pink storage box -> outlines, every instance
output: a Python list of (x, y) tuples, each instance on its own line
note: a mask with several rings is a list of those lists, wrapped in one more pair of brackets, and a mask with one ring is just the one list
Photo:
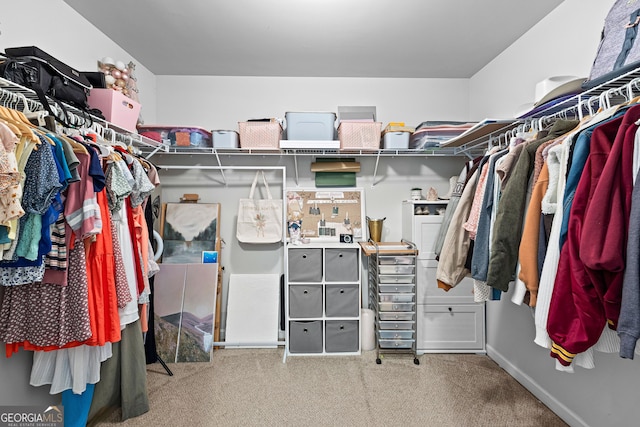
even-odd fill
[(120, 92), (110, 89), (94, 89), (90, 90), (88, 98), (88, 104), (91, 108), (95, 108), (100, 110), (107, 121), (128, 131), (135, 132), (141, 106), (140, 104), (127, 97)]
[(343, 120), (338, 127), (338, 137), (340, 141), (340, 150), (376, 150), (380, 148), (380, 144), (382, 123), (378, 122), (346, 121)]
[(282, 126), (276, 121), (269, 122), (263, 121), (253, 121), (249, 122), (239, 122), (239, 127), (240, 147), (250, 149), (279, 149), (279, 142), (282, 136)]

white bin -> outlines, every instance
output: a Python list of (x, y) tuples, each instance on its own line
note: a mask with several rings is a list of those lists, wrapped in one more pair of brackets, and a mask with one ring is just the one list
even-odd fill
[(375, 316), (374, 311), (370, 309), (361, 309), (361, 351), (370, 351), (375, 349), (375, 327), (374, 329)]

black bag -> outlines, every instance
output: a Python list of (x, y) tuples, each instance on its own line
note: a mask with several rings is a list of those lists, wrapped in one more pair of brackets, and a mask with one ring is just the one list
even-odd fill
[(64, 118), (59, 115), (55, 115), (48, 101), (47, 96), (55, 100), (68, 103), (78, 108), (84, 112), (88, 109), (87, 99), (89, 91), (92, 87), (88, 80), (79, 72), (37, 48), (33, 47), (8, 48), (4, 51), (7, 57), (0, 65), (0, 75), (4, 78), (18, 84), (34, 90), (46, 110), (63, 124), (68, 126), (65, 108), (62, 104), (58, 104), (64, 113)]

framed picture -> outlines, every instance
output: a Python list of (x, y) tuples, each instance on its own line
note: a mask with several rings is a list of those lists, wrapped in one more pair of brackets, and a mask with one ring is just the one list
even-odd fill
[(164, 212), (161, 231), (163, 237), (164, 247), (162, 259), (162, 263), (201, 263), (203, 259), (203, 251), (218, 251), (217, 244), (219, 240), (219, 229), (218, 225), (220, 213), (220, 204), (216, 203), (167, 203)]
[(305, 238), (314, 241), (339, 242), (342, 236), (354, 242), (367, 239), (363, 230), (363, 224), (365, 224), (364, 197), (363, 188), (351, 188), (303, 189), (291, 189), (286, 191), (287, 203), (287, 221), (292, 234), (289, 239), (296, 237)]

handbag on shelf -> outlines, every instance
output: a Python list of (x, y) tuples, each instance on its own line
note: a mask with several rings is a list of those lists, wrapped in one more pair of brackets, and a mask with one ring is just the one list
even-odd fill
[[(283, 231), (283, 203), (282, 199), (273, 199), (271, 194), (263, 171), (257, 171), (252, 184), (248, 198), (239, 199), (237, 218), (237, 227), (236, 236), (239, 242), (257, 244), (276, 243), (282, 241)], [(262, 179), (267, 197), (266, 199), (256, 199), (254, 196), (259, 176), (262, 175)]]
[(640, 66), (640, 38), (638, 34), (640, 27), (640, 2), (636, 0), (616, 0), (605, 19), (600, 41), (588, 80), (582, 85), (582, 89), (590, 89), (622, 75)]
[[(92, 85), (84, 75), (36, 47), (27, 47), (9, 48), (5, 49), (6, 58), (0, 61), (0, 76), (12, 82), (33, 90), (44, 108), (62, 124), (68, 126), (67, 114), (62, 102), (67, 103), (81, 110), (81, 115), (85, 116), (88, 109), (87, 98)], [(62, 114), (55, 114), (50, 104), (50, 99), (61, 102), (57, 104)]]

